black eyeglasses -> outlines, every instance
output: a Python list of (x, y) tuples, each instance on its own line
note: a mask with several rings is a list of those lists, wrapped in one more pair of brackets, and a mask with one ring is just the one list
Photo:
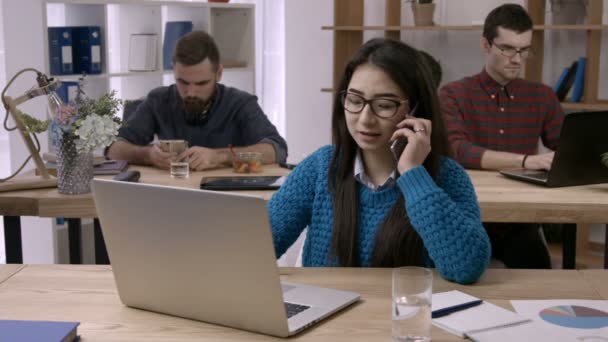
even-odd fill
[(510, 46), (506, 46), (498, 44), (494, 42), (490, 43), (495, 46), (500, 50), (502, 55), (506, 57), (511, 58), (515, 56), (515, 55), (519, 53), (522, 59), (526, 59), (532, 56), (533, 54), (530, 47), (527, 47), (519, 49)]
[(360, 114), (368, 103), (373, 114), (381, 118), (391, 118), (397, 113), (400, 106), (404, 103), (408, 102), (408, 100), (397, 100), (385, 98), (376, 98), (369, 100), (367, 100), (363, 97), (357, 94), (341, 91), (341, 102), (345, 110), (352, 114)]

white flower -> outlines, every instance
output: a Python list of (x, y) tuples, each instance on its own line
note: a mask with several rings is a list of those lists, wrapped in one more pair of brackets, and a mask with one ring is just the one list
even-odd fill
[(76, 143), (76, 147), (79, 153), (87, 153), (92, 151), (97, 148), (101, 148), (109, 146), (116, 138), (118, 132), (119, 124), (113, 121), (110, 116), (101, 116), (94, 114), (87, 116), (77, 124), (78, 126), (75, 133), (78, 137)]

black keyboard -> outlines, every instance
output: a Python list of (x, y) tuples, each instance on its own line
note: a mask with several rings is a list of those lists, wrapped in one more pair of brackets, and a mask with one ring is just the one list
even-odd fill
[(290, 318), (295, 315), (309, 308), (310, 308), (310, 306), (302, 305), (292, 303), (284, 302), (285, 306), (287, 315), (287, 318)]

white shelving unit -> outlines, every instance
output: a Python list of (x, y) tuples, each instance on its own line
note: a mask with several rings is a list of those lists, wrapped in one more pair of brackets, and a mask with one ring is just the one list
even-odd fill
[[(223, 84), (233, 86), (251, 93), (255, 93), (255, 6), (250, 4), (210, 3), (198, 1), (148, 1), (144, 2), (133, 0), (47, 0), (44, 4), (44, 27), (61, 26), (100, 26), (102, 33), (102, 74), (87, 76), (86, 90), (88, 96), (95, 97), (113, 89), (117, 91), (118, 97), (126, 100), (140, 98), (156, 87), (174, 83), (172, 71), (163, 69), (163, 45), (165, 24), (169, 21), (192, 21), (194, 30), (204, 30), (213, 36), (219, 48), (221, 61), (224, 66)], [(130, 36), (142, 33), (157, 34), (157, 43), (156, 70), (139, 72), (128, 69)], [(63, 75), (58, 77), (63, 80), (77, 80), (80, 75)], [(46, 72), (50, 71), (47, 45), (45, 47)], [(45, 42), (49, 42), (46, 29), (44, 31)]]

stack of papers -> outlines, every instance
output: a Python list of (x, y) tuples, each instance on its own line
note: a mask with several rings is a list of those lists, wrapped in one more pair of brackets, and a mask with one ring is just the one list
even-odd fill
[[(510, 301), (517, 313), (510, 311), (487, 302), (438, 318), (433, 319), (433, 324), (449, 332), (464, 338), (469, 338), (474, 341), (552, 341), (556, 342), (565, 341), (608, 341), (608, 301), (604, 300), (516, 300)], [(432, 295), (432, 312), (449, 307), (479, 299), (459, 291), (449, 291)]]
[[(463, 337), (468, 337), (474, 340), (485, 341), (502, 341), (502, 335), (501, 328), (514, 326), (531, 321), (529, 319), (510, 311), (487, 302), (484, 302), (480, 305), (456, 312), (443, 317), (433, 319), (433, 324), (453, 334)], [(456, 290), (446, 292), (433, 294), (432, 301), (432, 311), (476, 300), (477, 298)], [(483, 338), (479, 339), (475, 335), (483, 333)]]

